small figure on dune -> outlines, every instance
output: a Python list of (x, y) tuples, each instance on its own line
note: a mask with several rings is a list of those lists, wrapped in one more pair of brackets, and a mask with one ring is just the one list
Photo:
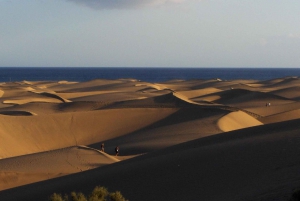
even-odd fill
[(115, 149), (116, 156), (118, 156), (119, 152), (119, 147), (118, 145)]
[(102, 143), (101, 146), (101, 151), (104, 152), (104, 143)]

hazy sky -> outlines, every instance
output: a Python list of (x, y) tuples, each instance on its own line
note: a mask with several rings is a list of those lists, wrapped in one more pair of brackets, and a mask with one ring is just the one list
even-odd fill
[(202, 67), (300, 67), (300, 0), (294, 0), (0, 0), (0, 66), (68, 66), (75, 67), (79, 66), (100, 67)]

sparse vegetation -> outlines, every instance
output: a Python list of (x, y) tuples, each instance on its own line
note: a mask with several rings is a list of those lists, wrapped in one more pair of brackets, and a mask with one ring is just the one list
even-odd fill
[(53, 201), (64, 201), (66, 200), (62, 198), (61, 194), (57, 194), (55, 193), (51, 195), (50, 200)]
[(104, 201), (107, 199), (105, 199), (108, 195), (109, 193), (107, 189), (104, 187), (98, 186), (96, 187), (95, 187), (89, 198), (89, 201)]
[(113, 193), (110, 193), (110, 197), (111, 201), (129, 201), (125, 199), (119, 191), (117, 191)]
[(83, 193), (79, 192), (80, 193), (73, 192), (69, 195), (62, 196), (61, 194), (54, 193), (50, 196), (49, 201), (127, 201), (119, 191), (109, 193), (106, 187), (96, 186), (92, 192), (88, 197), (88, 200), (87, 198)]
[[(84, 194), (80, 192), (79, 193), (73, 192), (71, 194), (71, 201), (87, 201), (87, 200)], [(67, 199), (66, 201), (68, 201)]]

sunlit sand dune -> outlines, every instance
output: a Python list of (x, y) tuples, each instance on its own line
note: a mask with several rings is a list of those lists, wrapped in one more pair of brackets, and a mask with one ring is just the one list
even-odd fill
[(297, 77), (285, 77), (287, 78), (279, 79), (275, 80), (278, 82), (272, 84), (271, 87), (269, 84), (269, 87), (276, 88), (274, 87), (279, 88), (285, 88), (290, 87), (299, 86), (299, 78)]
[[(3, 158), (27, 154), (55, 149), (82, 144), (91, 144), (95, 142), (99, 142), (124, 135), (142, 128), (151, 124), (177, 111), (173, 109), (150, 109), (125, 109), (103, 110), (76, 113), (64, 113), (32, 116), (28, 118), (17, 116), (0, 115), (0, 129), (2, 140), (0, 143), (0, 157)], [(16, 147), (12, 148), (10, 144), (19, 144)]]
[(290, 103), (295, 101), (293, 101), (282, 97), (267, 93), (252, 91), (247, 90), (243, 89), (234, 89), (230, 90), (219, 92), (204, 96), (201, 97), (202, 99), (211, 101), (219, 104), (228, 105), (244, 108), (247, 107), (252, 107), (265, 106), (267, 102), (271, 102), (273, 106), (274, 105), (278, 105)]
[(222, 131), (226, 132), (229, 131), (245, 128), (255, 126), (262, 125), (262, 123), (253, 117), (241, 111), (236, 111), (238, 112), (232, 112), (224, 116), (218, 120), (218, 125)]
[(299, 119), (300, 115), (300, 109), (295, 109), (293, 110), (288, 110), (285, 112), (279, 113), (273, 114), (275, 115), (270, 115), (261, 119), (262, 122), (266, 124), (268, 123), (272, 123), (286, 121), (295, 119)]
[(214, 88), (206, 88), (204, 89), (200, 89), (185, 91), (180, 91), (180, 95), (181, 94), (189, 99), (194, 99), (200, 96), (201, 96), (214, 93), (222, 91), (220, 89)]
[[(106, 96), (111, 93), (112, 94), (116, 93), (118, 91), (91, 91), (87, 92), (73, 92), (69, 93), (65, 92), (67, 93), (61, 92), (63, 93), (56, 93), (58, 94), (62, 97), (64, 97), (64, 98), (76, 101), (76, 99), (83, 99), (87, 101), (86, 98), (89, 99), (90, 99), (89, 97), (93, 96), (97, 96), (101, 95)], [(94, 99), (99, 101), (99, 99), (95, 99), (97, 98)]]
[(255, 107), (245, 108), (245, 110), (258, 114), (264, 117), (268, 117), (269, 116), (278, 114), (286, 112), (295, 110), (300, 109), (300, 103), (296, 101), (293, 101), (293, 102), (285, 104), (276, 105), (272, 105), (272, 101), (271, 103), (270, 101), (271, 105), (270, 107), (266, 106)]
[(120, 161), (116, 158), (111, 156), (97, 150), (82, 146), (78, 146), (76, 147), (64, 148), (62, 149), (16, 157), (0, 160), (0, 176), (1, 180), (0, 187), (2, 189), (6, 189), (30, 183), (37, 181), (45, 180), (65, 175), (88, 170), (117, 162)]
[(0, 99), (1, 100), (3, 104), (17, 105), (24, 104), (32, 102), (41, 102), (52, 103), (71, 102), (53, 93), (46, 92), (42, 91), (37, 91), (31, 87), (27, 87), (25, 88), (18, 88), (10, 90), (9, 88), (4, 89), (4, 94)]
[(85, 96), (74, 98), (73, 98), (70, 100), (78, 102), (83, 101), (93, 101), (110, 102), (125, 101), (130, 100), (141, 99), (146, 98), (150, 96), (151, 98), (151, 95), (139, 93), (125, 92), (110, 92), (108, 93), (96, 94)]
[(290, 99), (299, 101), (300, 99), (300, 87), (298, 86), (294, 86), (296, 87), (290, 87), (286, 88), (273, 91), (270, 93), (274, 94)]
[(99, 91), (103, 90), (104, 91), (127, 91), (134, 88), (137, 89), (136, 85), (138, 81), (134, 80), (92, 80), (92, 81), (76, 83), (72, 84), (62, 84), (51, 87), (47, 87), (50, 89), (57, 92), (82, 92)]
[[(283, 200), (289, 196), (294, 189), (300, 186), (298, 175), (298, 167), (300, 112), (299, 93), (300, 79), (295, 77), (288, 77), (271, 80), (223, 80), (219, 79), (201, 80), (174, 80), (158, 83), (151, 83), (133, 79), (105, 80), (98, 79), (85, 82), (53, 81), (25, 81), (0, 83), (0, 170), (0, 200), (47, 200), (52, 193), (68, 193), (72, 191), (80, 191), (87, 193), (97, 185), (103, 185), (113, 191), (120, 190), (125, 197), (131, 201), (140, 200), (200, 200), (214, 201), (219, 200)], [(99, 152), (101, 143), (105, 143), (105, 152)], [(119, 156), (115, 156), (115, 146), (120, 148)]]

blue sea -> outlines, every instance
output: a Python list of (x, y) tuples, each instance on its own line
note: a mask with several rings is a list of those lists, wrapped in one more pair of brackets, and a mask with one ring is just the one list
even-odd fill
[(224, 80), (244, 79), (267, 80), (291, 76), (300, 76), (300, 68), (149, 68), (136, 68), (120, 67), (116, 68), (108, 67), (95, 68), (89, 67), (63, 67), (59, 68), (55, 67), (0, 67), (0, 82), (19, 81), (27, 80), (28, 81), (41, 81), (45, 80), (50, 81), (58, 81), (62, 80), (75, 81), (87, 81), (95, 79), (115, 79), (128, 78), (151, 82), (162, 82), (174, 79), (190, 80), (193, 79), (213, 79), (218, 78)]

